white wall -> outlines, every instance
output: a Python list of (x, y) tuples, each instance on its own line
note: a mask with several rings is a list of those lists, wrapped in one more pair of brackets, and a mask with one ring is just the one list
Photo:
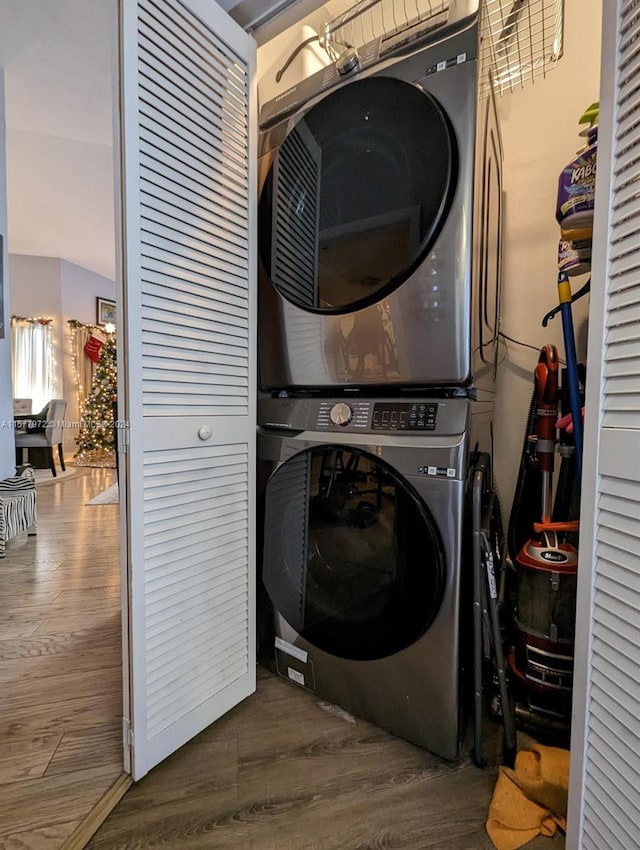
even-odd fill
[(69, 138), (58, 138), (41, 133), (26, 132), (10, 129), (7, 139), (9, 221), (12, 253), (64, 256), (102, 273), (115, 275), (115, 258), (113, 148), (106, 144), (94, 144)]
[(62, 259), (60, 263), (61, 281), (61, 312), (64, 320), (75, 319), (89, 324), (96, 322), (96, 298), (101, 297), (106, 299), (115, 300), (116, 296), (116, 285), (114, 280), (95, 273), (85, 268)]
[[(116, 286), (114, 281), (62, 259), (11, 254), (9, 258), (13, 314), (24, 316), (43, 316), (53, 318), (53, 342), (55, 365), (54, 373), (55, 383), (54, 394), (68, 401), (66, 420), (76, 422), (79, 416), (70, 343), (71, 334), (67, 321), (73, 319), (89, 324), (96, 322), (96, 298), (100, 297), (115, 300)], [(64, 450), (70, 457), (76, 450), (74, 439), (78, 430), (71, 428), (64, 432)]]
[[(505, 156), (504, 165), (504, 185), (507, 193), (505, 225), (502, 329), (507, 335), (539, 347), (550, 341), (558, 346), (560, 356), (564, 358), (561, 319), (557, 316), (545, 330), (540, 326), (543, 315), (557, 303), (557, 248), (559, 229), (555, 217), (558, 176), (583, 142), (578, 136), (578, 120), (585, 108), (599, 97), (599, 85), (602, 0), (570, 0), (566, 5), (564, 56), (549, 76), (499, 99)], [(526, 416), (533, 387), (533, 373), (538, 357), (537, 352), (508, 343), (502, 353), (508, 356), (499, 369), (496, 420), (496, 474), (506, 511), (510, 506), (519, 464)], [(586, 356), (586, 323), (589, 301), (587, 297), (573, 307), (578, 340), (578, 356)], [(574, 293), (587, 278), (573, 278)]]
[(13, 431), (11, 427), (13, 416), (11, 380), (11, 359), (9, 321), (11, 313), (10, 305), (7, 235), (6, 188), (6, 137), (4, 91), (4, 73), (0, 67), (0, 233), (3, 237), (2, 266), (4, 273), (4, 311), (3, 324), (6, 336), (0, 340), (0, 480), (15, 472), (15, 448)]

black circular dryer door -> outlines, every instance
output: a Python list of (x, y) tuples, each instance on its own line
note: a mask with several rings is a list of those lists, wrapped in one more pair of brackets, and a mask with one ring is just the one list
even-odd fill
[(376, 77), (350, 83), (325, 97), (298, 121), (278, 150), (260, 198), (260, 251), (262, 263), (276, 289), (288, 300), (311, 311), (345, 313), (378, 301), (406, 280), (432, 246), (445, 219), (454, 186), (455, 148), (453, 133), (442, 110), (433, 97), (415, 85), (394, 78)]
[(387, 657), (411, 645), (426, 632), (438, 612), (443, 596), (445, 564), (441, 540), (433, 520), (420, 498), (388, 465), (372, 455), (350, 447), (321, 446), (296, 454), (275, 471), (267, 485), (263, 571), (263, 581), (275, 609), (310, 644), (335, 656), (356, 660), (371, 660)]

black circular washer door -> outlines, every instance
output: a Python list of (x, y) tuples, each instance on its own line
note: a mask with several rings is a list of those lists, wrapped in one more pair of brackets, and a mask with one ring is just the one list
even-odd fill
[(297, 306), (316, 312), (343, 313), (376, 303), (405, 281), (431, 248), (445, 220), (455, 183), (455, 139), (447, 118), (434, 98), (416, 85), (393, 78), (375, 77), (347, 84), (320, 101), (292, 128), (276, 155), (260, 196), (260, 251), (262, 263), (277, 291)]
[(441, 539), (432, 517), (413, 489), (390, 466), (366, 451), (334, 446), (320, 446), (296, 454), (276, 470), (267, 484), (263, 570), (263, 582), (274, 607), (292, 627), (313, 646), (333, 655), (351, 660), (371, 660), (387, 657), (415, 643), (429, 628), (441, 605), (445, 581), (445, 559)]

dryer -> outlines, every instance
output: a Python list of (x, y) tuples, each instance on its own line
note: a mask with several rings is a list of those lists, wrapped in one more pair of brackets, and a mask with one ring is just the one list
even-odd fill
[(457, 0), (436, 21), (426, 21), (413, 31), (374, 41), (360, 49), (360, 63), (345, 81), (331, 65), (264, 105), (261, 111), (259, 187), (259, 287), (260, 381), (263, 389), (305, 388), (371, 387), (463, 387), (492, 391), (499, 316), (501, 204), (501, 143), (493, 97), (479, 97), (487, 88), (478, 60), (479, 26), (477, 0)]
[(323, 698), (406, 739), (452, 760), (458, 753), (461, 698), (461, 625), (472, 617), (461, 613), (463, 589), (470, 565), (464, 553), (465, 495), (471, 455), (489, 436), (491, 405), (462, 399), (279, 399), (264, 400), (259, 406), (258, 460), (264, 498), (265, 531), (262, 557), (262, 581), (272, 605), (274, 650), (279, 674)]

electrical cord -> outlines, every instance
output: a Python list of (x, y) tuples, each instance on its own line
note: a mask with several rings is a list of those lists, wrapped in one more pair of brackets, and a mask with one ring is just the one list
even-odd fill
[[(514, 344), (534, 351), (539, 353), (542, 346), (536, 346), (516, 339), (500, 331), (499, 336), (508, 341)], [(566, 365), (566, 361), (561, 358), (557, 358), (559, 363), (564, 366)], [(502, 363), (506, 357), (498, 362)]]
[[(279, 84), (284, 74), (301, 51), (311, 44), (317, 41), (329, 56), (332, 62), (337, 61), (338, 55), (331, 40), (316, 34), (308, 38), (299, 44), (291, 53), (280, 70), (276, 73), (275, 80)], [(334, 39), (335, 43), (340, 45), (348, 49), (352, 49), (351, 43), (338, 41)]]
[(275, 80), (277, 84), (281, 81), (282, 77), (293, 61), (301, 51), (311, 44), (316, 41), (320, 42), (320, 36), (317, 34), (308, 38), (299, 44), (292, 52), (289, 56), (280, 70), (276, 73)]
[(531, 349), (539, 353), (541, 346), (536, 346), (516, 339), (508, 335), (502, 331), (500, 331), (499, 336), (506, 340), (522, 347)]

